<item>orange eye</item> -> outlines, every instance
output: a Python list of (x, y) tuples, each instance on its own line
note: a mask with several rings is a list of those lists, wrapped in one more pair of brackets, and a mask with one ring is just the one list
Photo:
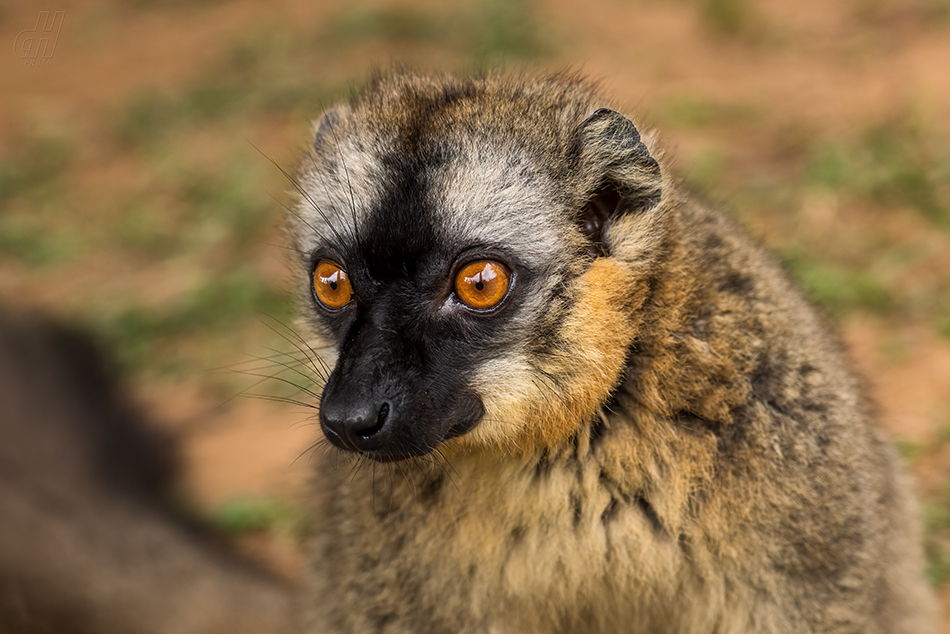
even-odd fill
[(329, 309), (340, 309), (351, 301), (353, 294), (353, 289), (346, 273), (341, 267), (331, 261), (321, 260), (316, 266), (313, 277), (313, 287), (318, 300)]
[(510, 284), (510, 272), (504, 265), (496, 261), (486, 260), (480, 260), (466, 265), (458, 273), (455, 280), (455, 292), (459, 299), (472, 308), (482, 310), (489, 309), (499, 304), (506, 295)]

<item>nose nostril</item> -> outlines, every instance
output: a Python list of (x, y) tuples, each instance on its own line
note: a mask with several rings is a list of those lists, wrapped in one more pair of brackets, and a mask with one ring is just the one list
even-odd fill
[(321, 425), (328, 440), (337, 447), (351, 451), (373, 451), (379, 449), (389, 441), (389, 434), (385, 432), (391, 424), (392, 407), (390, 403), (384, 401), (377, 407), (376, 403), (369, 402), (340, 404), (331, 402), (321, 409), (320, 416)]
[(377, 415), (375, 423), (372, 427), (359, 431), (358, 435), (364, 438), (368, 438), (371, 437), (383, 429), (386, 423), (389, 413), (390, 407), (388, 403), (383, 403)]

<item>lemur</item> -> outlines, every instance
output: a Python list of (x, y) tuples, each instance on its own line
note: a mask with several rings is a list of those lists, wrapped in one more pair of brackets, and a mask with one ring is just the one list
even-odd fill
[(935, 626), (935, 604), (924, 578), (916, 509), (907, 479), (832, 331), (775, 262), (726, 216), (685, 191), (671, 175), (656, 139), (610, 106), (585, 79), (568, 74), (540, 77), (422, 75), (395, 69), (375, 76), (364, 91), (323, 114), (297, 181), (302, 196), (290, 215), (304, 325), (314, 343), (330, 346), (329, 373), (319, 401), (319, 423), (333, 452), (353, 460), (348, 470), (328, 459), (315, 482), (316, 522), (310, 578), (303, 600), (306, 633), (515, 633), (926, 633)]

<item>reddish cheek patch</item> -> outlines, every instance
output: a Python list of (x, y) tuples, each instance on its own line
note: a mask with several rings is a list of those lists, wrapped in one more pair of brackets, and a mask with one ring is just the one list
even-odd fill
[(574, 300), (560, 331), (564, 344), (554, 355), (538, 357), (516, 355), (510, 359), (499, 359), (481, 370), (476, 388), (483, 397), (486, 408), (486, 418), (470, 433), (452, 440), (448, 444), (469, 452), (483, 449), (512, 451), (528, 456), (566, 441), (583, 425), (594, 417), (598, 409), (620, 380), (627, 352), (639, 328), (639, 308), (645, 296), (645, 285), (642, 278), (609, 258), (599, 258), (573, 283)]
[(627, 351), (635, 336), (638, 321), (632, 304), (638, 304), (635, 278), (627, 269), (608, 258), (598, 258), (576, 282), (578, 294), (562, 330), (568, 348), (552, 362), (542, 367), (546, 372), (565, 377), (562, 398), (540, 398), (533, 404), (526, 428), (534, 443), (547, 446), (566, 439), (594, 415), (620, 379)]

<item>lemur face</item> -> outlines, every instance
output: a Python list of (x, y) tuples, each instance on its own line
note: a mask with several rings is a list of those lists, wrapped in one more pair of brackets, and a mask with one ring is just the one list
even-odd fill
[[(509, 128), (491, 100), (460, 96), (457, 101), (422, 107), (408, 98), (384, 108), (378, 104), (328, 112), (319, 124), (311, 162), (301, 181), (303, 191), (296, 230), (309, 296), (308, 321), (339, 353), (320, 400), (320, 425), (332, 445), (384, 462), (424, 455), (444, 445), (472, 448), (488, 445), (512, 448), (562, 437), (594, 413), (615, 385), (633, 332), (627, 309), (632, 274), (598, 254), (605, 225), (613, 221), (619, 197), (613, 192), (602, 196), (604, 178), (587, 185), (583, 182), (582, 119), (543, 134)], [(467, 109), (468, 129), (459, 131), (453, 124), (459, 109)], [(483, 116), (470, 116), (481, 107)]]
[[(312, 311), (338, 347), (339, 357), (321, 398), (320, 421), (327, 438), (336, 446), (385, 461), (426, 454), (448, 439), (465, 434), (484, 421), (486, 394), (517, 384), (519, 371), (530, 364), (531, 348), (551, 346), (538, 324), (551, 321), (555, 295), (563, 294), (576, 260), (577, 240), (568, 226), (536, 212), (551, 203), (541, 196), (554, 186), (525, 184), (525, 157), (437, 156), (422, 150), (413, 162), (349, 150), (337, 166), (350, 172), (350, 180), (373, 185), (359, 189), (339, 207), (324, 212), (331, 221), (311, 248)], [(336, 172), (331, 180), (345, 182), (347, 174)], [(531, 175), (536, 183), (545, 176)]]

